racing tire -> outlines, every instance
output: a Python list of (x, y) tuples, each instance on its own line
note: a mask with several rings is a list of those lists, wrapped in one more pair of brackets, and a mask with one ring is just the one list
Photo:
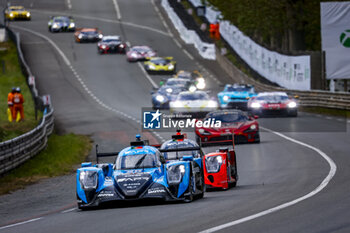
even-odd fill
[(192, 179), (193, 179), (191, 175), (189, 185), (189, 194), (184, 197), (184, 201), (185, 203), (189, 203), (193, 201), (194, 200), (193, 191), (192, 193), (193, 189), (192, 184)]

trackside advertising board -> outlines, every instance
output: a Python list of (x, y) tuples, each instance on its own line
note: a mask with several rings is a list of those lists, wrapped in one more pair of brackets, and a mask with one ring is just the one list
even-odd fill
[(327, 79), (350, 79), (350, 55), (350, 1), (347, 2), (321, 2), (321, 28), (322, 44), (322, 48), (325, 52), (326, 58), (326, 75)]

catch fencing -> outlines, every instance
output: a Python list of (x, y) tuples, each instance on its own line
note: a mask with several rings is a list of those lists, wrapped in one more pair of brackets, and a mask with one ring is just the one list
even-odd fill
[(42, 97), (38, 95), (38, 92), (35, 85), (35, 79), (31, 71), (24, 58), (21, 47), (19, 33), (15, 33), (7, 27), (7, 32), (10, 39), (16, 44), (19, 61), (22, 72), (27, 78), (26, 82), (30, 89), (35, 105), (35, 112), (37, 118), (37, 111), (42, 111), (43, 115), (37, 127), (30, 131), (16, 138), (6, 141), (0, 143), (0, 175), (1, 175), (17, 167), (40, 152), (43, 149), (47, 146), (48, 136), (53, 132), (54, 124), (53, 108), (48, 104), (44, 102)]

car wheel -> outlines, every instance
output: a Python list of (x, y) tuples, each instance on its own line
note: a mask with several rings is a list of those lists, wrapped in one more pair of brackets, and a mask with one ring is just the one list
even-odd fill
[(193, 193), (192, 180), (192, 176), (190, 177), (189, 188), (189, 194), (185, 196), (184, 202), (187, 203), (189, 203), (193, 201), (194, 200)]

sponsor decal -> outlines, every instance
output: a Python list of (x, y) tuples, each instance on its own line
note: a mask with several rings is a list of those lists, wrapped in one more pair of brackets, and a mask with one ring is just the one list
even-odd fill
[(152, 188), (148, 190), (148, 194), (152, 194), (163, 193), (167, 192), (162, 188)]
[(350, 48), (350, 30), (345, 30), (345, 31), (341, 33), (340, 38), (340, 42), (344, 47), (349, 48)]
[(155, 111), (148, 111), (144, 110), (142, 115), (143, 119), (143, 130), (151, 129), (152, 130), (171, 131), (171, 132), (177, 129), (192, 130), (197, 127), (216, 128), (220, 128), (222, 123), (221, 121), (213, 118), (209, 118), (204, 120), (202, 119), (198, 119), (194, 117), (195, 113), (193, 114), (173, 113), (169, 113), (169, 111), (161, 111), (158, 109)]
[(111, 191), (101, 191), (98, 195), (98, 197), (113, 197), (114, 195), (115, 194)]

